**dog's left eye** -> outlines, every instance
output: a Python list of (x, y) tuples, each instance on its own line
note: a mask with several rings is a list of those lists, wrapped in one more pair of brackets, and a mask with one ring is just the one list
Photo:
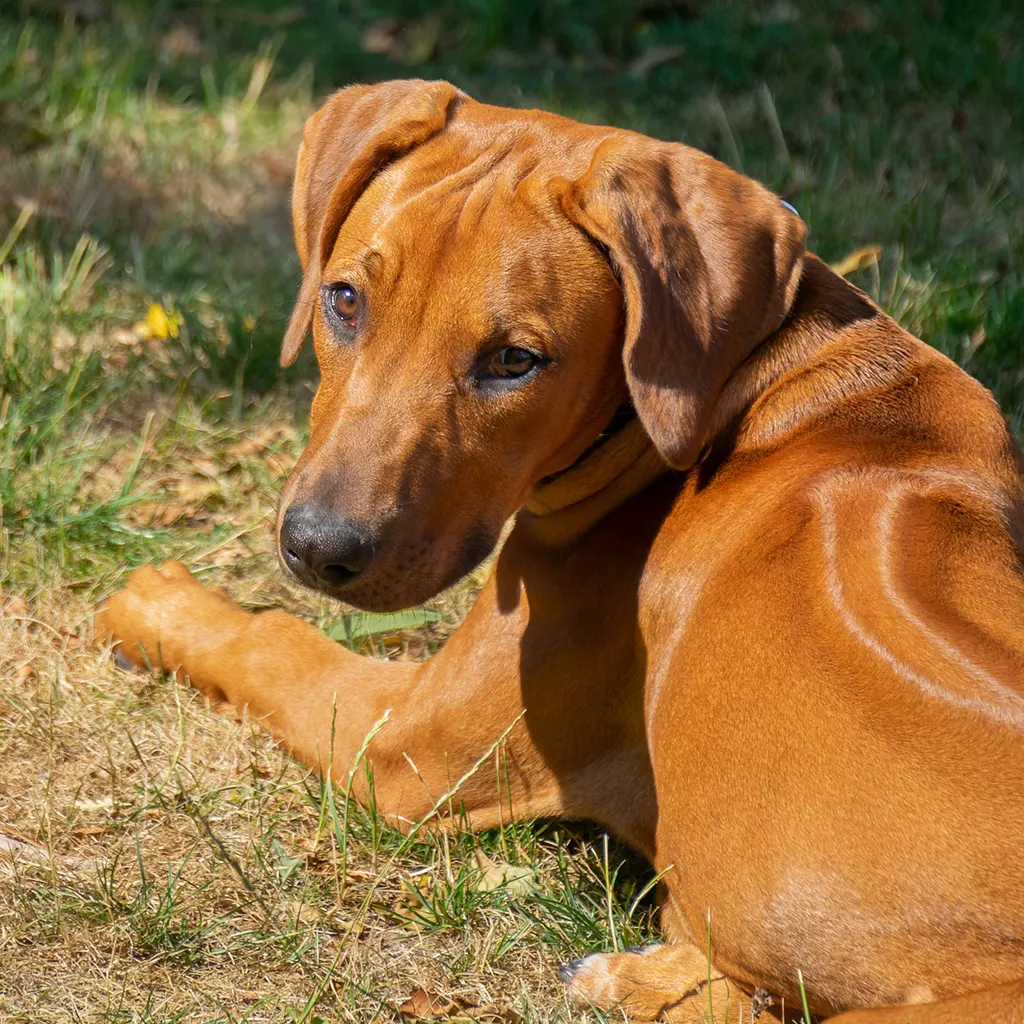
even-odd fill
[(539, 358), (536, 354), (526, 349), (515, 347), (506, 347), (494, 353), (488, 361), (485, 367), (485, 374), (490, 377), (507, 378), (516, 378), (524, 376), (537, 365)]

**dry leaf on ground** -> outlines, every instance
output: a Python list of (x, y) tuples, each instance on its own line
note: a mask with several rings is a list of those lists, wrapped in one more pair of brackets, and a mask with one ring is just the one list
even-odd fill
[(25, 617), (30, 615), (30, 607), (27, 601), (21, 597), (14, 597), (5, 603), (3, 607), (3, 614), (12, 617)]
[(535, 870), (527, 866), (514, 866), (504, 862), (494, 860), (480, 849), (474, 849), (473, 858), (481, 874), (475, 887), (478, 891), (485, 892), (501, 888), (513, 895), (522, 895), (536, 890), (538, 883)]
[(282, 909), (285, 920), (292, 924), (302, 923), (307, 924), (316, 924), (322, 922), (322, 914), (317, 908), (301, 901), (293, 901), (283, 905)]
[(234, 541), (223, 545), (212, 552), (204, 560), (209, 564), (216, 566), (222, 566), (227, 565), (241, 558), (247, 558), (251, 554), (248, 548), (240, 541)]
[(457, 1012), (460, 1008), (456, 1002), (441, 997), (422, 988), (417, 988), (406, 1001), (399, 1006), (399, 1012), (406, 1016), (422, 1019), (433, 1020), (450, 1018), (452, 1013)]
[(250, 457), (270, 449), (273, 445), (286, 441), (295, 441), (297, 437), (296, 429), (291, 423), (279, 422), (265, 428), (254, 435), (241, 440), (225, 447), (224, 454), (239, 459)]
[(87, 875), (95, 873), (101, 864), (98, 860), (67, 855), (52, 854), (46, 847), (22, 837), (13, 830), (0, 826), (0, 866), (24, 864), (47, 868), (52, 867), (61, 872), (77, 875)]
[(19, 685), (23, 684), (35, 676), (35, 668), (33, 662), (25, 662), (16, 668), (14, 674), (14, 680), (15, 684)]

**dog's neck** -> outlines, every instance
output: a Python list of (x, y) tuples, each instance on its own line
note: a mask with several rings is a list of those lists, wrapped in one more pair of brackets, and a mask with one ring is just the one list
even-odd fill
[[(721, 392), (706, 433), (700, 463), (718, 437), (728, 435), (733, 453), (779, 444), (783, 437), (794, 432), (837, 396), (863, 385), (855, 365), (844, 368), (826, 355), (847, 328), (885, 316), (870, 300), (813, 256), (808, 256), (803, 281), (787, 320), (735, 370)], [(567, 543), (581, 535), (612, 510), (670, 471), (635, 415), (623, 422), (618, 413), (610, 425), (571, 467), (538, 483), (519, 516), (537, 538), (552, 544)], [(814, 386), (801, 388), (800, 379), (812, 377)], [(893, 373), (903, 364), (892, 352)]]
[(581, 535), (616, 507), (629, 499), (670, 469), (657, 452), (642, 425), (634, 414), (627, 416), (617, 415), (606, 431), (568, 469), (538, 482), (520, 514), (521, 519), (538, 539), (551, 544), (567, 543)]

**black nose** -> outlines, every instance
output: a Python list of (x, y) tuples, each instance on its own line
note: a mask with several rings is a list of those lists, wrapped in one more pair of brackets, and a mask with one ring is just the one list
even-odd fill
[(350, 582), (367, 567), (373, 553), (372, 538), (367, 528), (358, 522), (329, 513), (314, 504), (291, 506), (285, 513), (280, 530), (280, 547), (285, 562), (290, 571), (307, 584), (339, 588)]

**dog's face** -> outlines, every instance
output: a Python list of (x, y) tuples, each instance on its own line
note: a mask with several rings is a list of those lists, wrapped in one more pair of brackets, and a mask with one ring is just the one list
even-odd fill
[[(278, 522), (281, 560), (302, 582), (364, 608), (385, 610), (417, 604), (457, 581), (491, 551), (504, 525), (540, 480), (573, 464), (629, 398), (665, 460), (683, 468), (695, 460), (708, 411), (731, 366), (777, 325), (793, 296), (804, 228), (761, 188), (695, 152), (542, 114), (483, 107), (444, 83), (399, 82), (343, 90), (309, 120), (299, 160), (293, 213), (305, 278), (281, 358), (290, 363), (311, 322), (322, 379), (312, 406), (310, 442), (284, 489)], [(702, 226), (728, 266), (709, 266), (694, 224)], [(695, 197), (678, 193), (679, 152), (697, 184)], [(754, 264), (760, 278), (744, 293), (738, 279)], [(738, 230), (733, 216), (750, 218), (757, 231)], [(728, 202), (708, 201), (715, 188), (725, 188)]]
[[(428, 144), (375, 179), (347, 216), (322, 275), (312, 324), (321, 382), (312, 406), (310, 443), (286, 487), (282, 504), (282, 558), (305, 581), (363, 607), (378, 609), (414, 605), (455, 582), (490, 553), (507, 519), (522, 505), (536, 481), (570, 465), (602, 430), (627, 395), (621, 358), (621, 294), (607, 264), (586, 238), (558, 215), (543, 187), (516, 186), (512, 165), (438, 188)], [(305, 516), (319, 552), (295, 551), (296, 517)]]

